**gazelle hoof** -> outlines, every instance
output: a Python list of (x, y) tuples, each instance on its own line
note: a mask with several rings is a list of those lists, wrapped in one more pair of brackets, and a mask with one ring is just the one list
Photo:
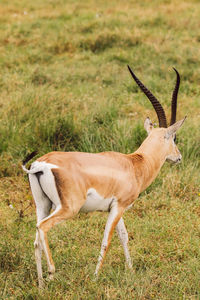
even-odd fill
[(49, 280), (53, 280), (54, 278), (54, 274), (53, 273), (49, 273), (48, 281)]

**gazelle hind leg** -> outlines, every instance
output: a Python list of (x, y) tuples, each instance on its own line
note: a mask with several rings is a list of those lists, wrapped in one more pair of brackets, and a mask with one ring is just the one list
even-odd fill
[(38, 281), (40, 289), (41, 288), (43, 287), (43, 282), (42, 265), (41, 261), (42, 255), (42, 246), (40, 242), (39, 235), (38, 231), (36, 231), (36, 238), (34, 244), (35, 253), (35, 257), (37, 269)]
[[(55, 268), (54, 264), (48, 244), (47, 239), (47, 233), (40, 229), (40, 225), (43, 224), (43, 221), (48, 219), (57, 214), (57, 213), (61, 208), (60, 198), (56, 186), (55, 179), (50, 168), (46, 167), (40, 174), (33, 174), (33, 180), (30, 174), (30, 179), (31, 187), (34, 199), (36, 204), (37, 218), (37, 228), (36, 241), (35, 243), (36, 247), (35, 253), (37, 265), (38, 276), (39, 286), (41, 281), (42, 275), (41, 270), (42, 272), (41, 261), (41, 253), (43, 249), (47, 262), (48, 270), (49, 274), (49, 278), (52, 279), (55, 272)], [(49, 215), (50, 210), (53, 204), (56, 208), (54, 212)], [(35, 187), (37, 180), (37, 188)]]
[(47, 236), (47, 232), (55, 225), (66, 219), (70, 218), (75, 214), (68, 209), (65, 209), (61, 207), (58, 207), (53, 213), (46, 218), (41, 221), (37, 226), (38, 231), (41, 244), (46, 257), (48, 267), (49, 275), (49, 279), (53, 279), (53, 276), (55, 272), (55, 266), (52, 257), (48, 242)]
[[(36, 206), (37, 222), (39, 222), (43, 219), (49, 215), (51, 208), (52, 204), (50, 200), (48, 198), (43, 192), (39, 184), (38, 179), (34, 173), (34, 175), (30, 174), (29, 177), (30, 184), (33, 196)], [(42, 265), (41, 261), (42, 255), (42, 246), (40, 240), (38, 231), (36, 229), (36, 236), (34, 244), (35, 252), (35, 257), (37, 269), (39, 287), (42, 287), (43, 285)]]
[(116, 230), (118, 234), (120, 240), (123, 247), (125, 257), (127, 265), (130, 269), (132, 268), (132, 264), (131, 259), (128, 248), (128, 234), (122, 217), (121, 217), (116, 227)]
[[(41, 187), (44, 192), (51, 201), (56, 207), (55, 211), (53, 212), (47, 217), (43, 219), (37, 223), (37, 227), (39, 235), (39, 239), (45, 254), (47, 262), (49, 274), (49, 278), (52, 279), (55, 272), (55, 268), (51, 253), (48, 242), (47, 236), (47, 232), (55, 225), (62, 221), (72, 217), (79, 211), (80, 207), (76, 207), (68, 205), (68, 199), (67, 201), (69, 185), (65, 190), (65, 194), (63, 191), (63, 186), (60, 186), (61, 178), (63, 179), (58, 168), (49, 169), (48, 167), (43, 170), (43, 175), (41, 175), (40, 180)], [(78, 197), (74, 193), (74, 198), (69, 200), (69, 203), (73, 204), (73, 203)], [(61, 200), (62, 198), (65, 203), (64, 206)], [(67, 177), (66, 181), (69, 179)]]
[(118, 205), (117, 201), (113, 201), (113, 203), (108, 217), (104, 233), (104, 236), (102, 241), (100, 254), (98, 260), (97, 266), (96, 267), (95, 274), (97, 277), (100, 268), (101, 268), (107, 251), (109, 247), (111, 240), (113, 232), (116, 226), (122, 215), (123, 211), (123, 209), (119, 208)]

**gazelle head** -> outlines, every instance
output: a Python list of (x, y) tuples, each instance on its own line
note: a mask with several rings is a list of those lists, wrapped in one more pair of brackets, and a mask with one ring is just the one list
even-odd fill
[[(156, 112), (158, 118), (159, 124), (159, 128), (154, 128), (154, 125), (148, 117), (145, 121), (144, 126), (148, 134), (148, 136), (152, 143), (156, 143), (159, 139), (159, 145), (162, 149), (165, 154), (165, 158), (168, 162), (177, 163), (181, 161), (182, 156), (175, 143), (176, 139), (176, 132), (182, 125), (186, 118), (186, 117), (180, 121), (176, 122), (177, 100), (178, 93), (180, 82), (180, 76), (177, 70), (174, 68), (177, 77), (175, 87), (172, 95), (171, 108), (171, 118), (169, 128), (167, 125), (167, 121), (164, 109), (160, 103), (156, 98), (142, 83), (136, 76), (133, 72), (129, 66), (127, 66), (133, 78), (137, 84), (151, 102)], [(158, 149), (159, 152), (159, 147)]]

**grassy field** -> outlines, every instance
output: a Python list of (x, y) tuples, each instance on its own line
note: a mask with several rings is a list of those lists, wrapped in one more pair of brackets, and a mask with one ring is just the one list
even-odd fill
[[(199, 28), (200, 2), (196, 0), (109, 1), (37, 0), (33, 1), (17, 0), (9, 1), (1, 0), (0, 5), (0, 140), (0, 233), (0, 299), (182, 299), (200, 299), (200, 191), (199, 187), (200, 151), (200, 84), (200, 33)], [(21, 162), (25, 155), (36, 149), (40, 155), (52, 150), (99, 152), (112, 150), (127, 153), (134, 152), (146, 136), (142, 125), (147, 116), (157, 123), (156, 115), (150, 103), (133, 82), (127, 70), (127, 64), (131, 65), (138, 76), (147, 85), (163, 104), (169, 120), (171, 95), (175, 82), (175, 74), (171, 67), (177, 68), (181, 75), (181, 84), (178, 107), (178, 121), (187, 114), (188, 118), (178, 134), (178, 146), (183, 156), (182, 164), (178, 166), (171, 166), (166, 163), (154, 183), (137, 200), (132, 209), (125, 213), (124, 219), (129, 233), (129, 245), (133, 263), (133, 272), (125, 269), (123, 251), (116, 235), (114, 236), (101, 273), (97, 281), (92, 280), (99, 252), (107, 215), (102, 213), (82, 214), (54, 228), (49, 234), (49, 240), (57, 270), (55, 280), (47, 283), (43, 291), (38, 290), (33, 244), (35, 233), (35, 211), (27, 178), (21, 170)]]

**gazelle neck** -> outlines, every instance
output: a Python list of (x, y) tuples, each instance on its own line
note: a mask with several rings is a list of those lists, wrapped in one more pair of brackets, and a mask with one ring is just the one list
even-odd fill
[(131, 155), (139, 154), (144, 158), (139, 167), (142, 176), (140, 178), (139, 176), (140, 186), (140, 192), (141, 192), (147, 188), (153, 181), (157, 176), (160, 170), (166, 159), (166, 150), (164, 146), (163, 146), (158, 138), (153, 138), (155, 137), (148, 136), (137, 150)]

